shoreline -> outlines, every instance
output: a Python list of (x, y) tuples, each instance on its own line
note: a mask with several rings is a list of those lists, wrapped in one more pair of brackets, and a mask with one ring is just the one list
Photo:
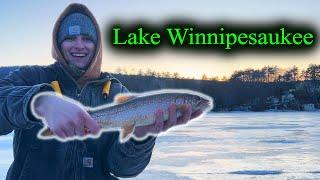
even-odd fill
[(305, 111), (289, 110), (273, 110), (257, 111), (240, 111), (236, 110), (224, 111), (212, 111), (209, 113), (266, 113), (270, 112), (274, 113), (275, 111), (275, 113), (286, 112), (294, 112), (292, 113), (298, 112), (313, 113), (320, 112), (320, 109), (317, 109), (313, 111)]

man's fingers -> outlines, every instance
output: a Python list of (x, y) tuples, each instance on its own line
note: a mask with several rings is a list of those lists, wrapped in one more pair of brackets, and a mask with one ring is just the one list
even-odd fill
[(192, 112), (191, 105), (189, 104), (186, 105), (186, 110), (184, 111), (182, 116), (178, 119), (176, 124), (178, 125), (185, 124), (191, 119), (191, 114)]
[(164, 125), (163, 129), (165, 130), (169, 130), (168, 129), (173, 126), (177, 123), (176, 110), (176, 104), (171, 104), (169, 107), (168, 111), (169, 113), (169, 120), (165, 122), (164, 121)]
[(94, 134), (98, 134), (100, 130), (100, 126), (99, 125), (96, 121), (92, 119), (90, 115), (85, 111), (84, 111), (83, 115), (84, 121), (84, 125), (90, 133)]
[(193, 119), (198, 117), (204, 112), (202, 110), (198, 110), (194, 112), (191, 114), (191, 119)]
[(74, 136), (74, 128), (70, 126), (62, 126), (61, 129), (66, 136), (66, 137), (70, 137)]
[(135, 129), (135, 136), (139, 137), (139, 138), (143, 137), (147, 135), (147, 133), (157, 134), (161, 132), (163, 128), (164, 123), (163, 122), (163, 112), (162, 110), (158, 110), (155, 114), (155, 122), (153, 124), (145, 126), (137, 127)]
[(85, 128), (84, 130), (85, 127), (83, 122), (85, 121), (82, 119), (81, 118), (79, 125), (76, 125), (75, 130), (74, 128), (75, 133), (74, 131), (75, 135), (76, 135), (81, 137), (85, 135)]
[(77, 126), (75, 129), (75, 134), (76, 136), (80, 136), (81, 137), (85, 135), (85, 133), (84, 126)]
[(53, 132), (55, 134), (59, 137), (64, 139), (64, 138), (68, 137), (67, 136), (63, 130), (61, 129), (54, 129)]
[(163, 120), (164, 119), (163, 114), (163, 110), (158, 110), (156, 113), (155, 118), (155, 122), (153, 126), (151, 131), (153, 131), (151, 132), (157, 134), (160, 133), (162, 131), (164, 123)]

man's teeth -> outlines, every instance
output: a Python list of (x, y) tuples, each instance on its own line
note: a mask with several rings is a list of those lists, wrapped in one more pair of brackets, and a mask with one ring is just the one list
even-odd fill
[(77, 57), (85, 57), (87, 55), (84, 53), (73, 53), (70, 55)]

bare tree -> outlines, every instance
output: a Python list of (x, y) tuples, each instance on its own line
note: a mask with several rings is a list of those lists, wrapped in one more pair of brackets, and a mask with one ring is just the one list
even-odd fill
[(314, 80), (312, 81), (319, 80), (320, 80), (320, 65), (312, 64), (311, 63), (307, 69), (306, 68), (305, 75), (305, 79), (310, 80)]
[(201, 79), (204, 80), (208, 80), (208, 78), (206, 74), (203, 74)]
[(178, 79), (179, 77), (179, 73), (178, 72), (174, 72), (173, 74), (173, 78)]

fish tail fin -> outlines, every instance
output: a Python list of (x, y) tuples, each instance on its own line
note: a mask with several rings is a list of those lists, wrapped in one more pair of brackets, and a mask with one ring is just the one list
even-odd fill
[(135, 127), (135, 124), (126, 123), (122, 128), (120, 135), (120, 142), (123, 143), (130, 139), (131, 136), (134, 131)]

